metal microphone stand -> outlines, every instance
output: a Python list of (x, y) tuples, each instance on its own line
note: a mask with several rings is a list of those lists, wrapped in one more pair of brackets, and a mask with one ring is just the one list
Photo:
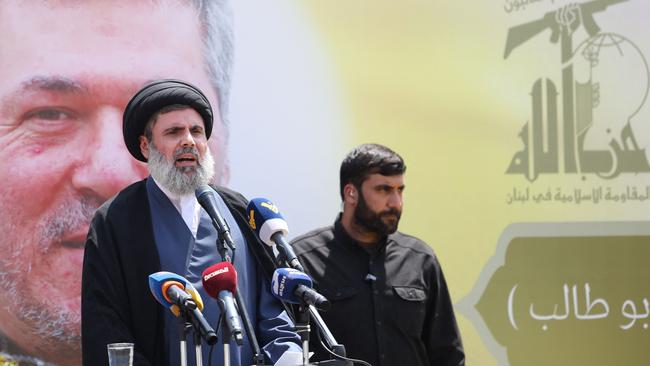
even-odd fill
[(237, 284), (237, 289), (235, 297), (236, 303), (238, 308), (240, 312), (240, 316), (243, 322), (247, 337), (251, 345), (254, 355), (254, 359), (255, 365), (260, 366), (264, 365), (264, 356), (262, 353), (255, 335), (254, 330), (239, 290), (239, 286)]
[(335, 354), (342, 358), (334, 360), (321, 361), (314, 364), (321, 365), (330, 365), (334, 366), (339, 365), (349, 365), (348, 361), (344, 360), (346, 353), (344, 345), (337, 343), (337, 342), (317, 310), (313, 305), (309, 305), (309, 312), (317, 327), (320, 334), (324, 339), (326, 346)]
[(202, 350), (201, 346), (202, 336), (201, 332), (195, 329), (191, 320), (188, 309), (183, 309), (181, 312), (181, 317), (179, 318), (180, 346), (180, 358), (181, 366), (187, 366), (187, 337), (190, 331), (193, 330), (195, 349), (195, 366), (202, 366)]
[[(222, 326), (222, 342), (223, 346), (224, 366), (230, 366), (230, 343), (232, 336), (231, 332), (229, 328), (226, 323), (226, 325)], [(221, 314), (222, 318), (225, 317), (225, 314)]]
[(201, 339), (201, 335), (200, 333), (195, 331), (194, 333), (195, 353), (196, 360), (195, 362), (196, 366), (202, 366), (202, 358)]
[(180, 366), (187, 366), (187, 336), (191, 329), (192, 329), (192, 325), (186, 317), (185, 311), (183, 311), (181, 317), (179, 317), (180, 350)]
[[(254, 359), (255, 365), (260, 366), (264, 365), (264, 356), (261, 351), (251, 322), (240, 291), (239, 290), (239, 285), (237, 282), (236, 287), (235, 300), (240, 314), (239, 314), (244, 324), (245, 332), (254, 354)], [(220, 231), (217, 242), (217, 248), (223, 261), (232, 263), (232, 260), (228, 252), (227, 246), (234, 252), (236, 248), (229, 231), (224, 233)], [(231, 337), (230, 330), (228, 330), (228, 343)], [(224, 356), (226, 353), (226, 344), (224, 343)], [(225, 334), (224, 336), (224, 342), (225, 342)], [(223, 328), (228, 328), (227, 326)]]
[(303, 361), (302, 365), (305, 366), (309, 365), (309, 349), (310, 321), (310, 317), (309, 308), (301, 304), (298, 308), (296, 323), (294, 328), (296, 332), (300, 337), (302, 342), (303, 357)]
[[(307, 365), (308, 352), (309, 328), (310, 314), (323, 338), (326, 345), (334, 354), (343, 358), (347, 357), (344, 345), (338, 343), (332, 334), (317, 310), (312, 304), (307, 307), (308, 313), (305, 309), (305, 305), (300, 304), (298, 314), (296, 321), (296, 331), (300, 333), (303, 344), (303, 361), (304, 365)], [(278, 251), (277, 260), (279, 265), (288, 268), (292, 268), (288, 263), (286, 255), (282, 251)], [(303, 324), (306, 318), (307, 326), (306, 331), (300, 328), (299, 329), (299, 324)], [(338, 360), (332, 360), (331, 365), (341, 364), (342, 359)], [(324, 365), (330, 363), (330, 361), (323, 361), (316, 363)], [(304, 333), (306, 332), (307, 343), (305, 343)]]

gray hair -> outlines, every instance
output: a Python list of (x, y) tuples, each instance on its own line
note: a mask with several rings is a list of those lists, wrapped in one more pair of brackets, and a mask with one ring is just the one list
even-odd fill
[(228, 140), (228, 119), (229, 101), (232, 67), (234, 55), (234, 36), (232, 11), (229, 0), (191, 0), (192, 5), (196, 8), (199, 14), (203, 39), (202, 52), (203, 50), (204, 63), (212, 85), (217, 93), (221, 120), (225, 127), (226, 141)]

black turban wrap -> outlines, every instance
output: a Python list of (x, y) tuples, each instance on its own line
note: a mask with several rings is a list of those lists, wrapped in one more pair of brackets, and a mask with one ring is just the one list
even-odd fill
[(210, 137), (213, 125), (213, 115), (210, 103), (204, 94), (196, 87), (183, 81), (170, 79), (155, 81), (145, 86), (132, 97), (125, 110), (123, 117), (123, 135), (125, 143), (132, 156), (141, 161), (145, 162), (148, 160), (141, 154), (139, 136), (143, 135), (145, 127), (151, 116), (164, 107), (175, 104), (187, 105), (197, 111), (203, 118), (206, 137)]

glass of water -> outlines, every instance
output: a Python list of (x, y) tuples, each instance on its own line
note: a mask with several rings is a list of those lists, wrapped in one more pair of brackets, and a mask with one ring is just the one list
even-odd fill
[(134, 347), (133, 343), (112, 343), (107, 345), (108, 357), (110, 366), (133, 366), (133, 357)]

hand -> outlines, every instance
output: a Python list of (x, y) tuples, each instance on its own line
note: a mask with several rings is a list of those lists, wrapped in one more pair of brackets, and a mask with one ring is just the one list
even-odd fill
[(582, 9), (577, 3), (573, 3), (564, 6), (559, 9), (555, 12), (555, 20), (558, 26), (561, 33), (569, 36), (573, 34), (582, 23)]

